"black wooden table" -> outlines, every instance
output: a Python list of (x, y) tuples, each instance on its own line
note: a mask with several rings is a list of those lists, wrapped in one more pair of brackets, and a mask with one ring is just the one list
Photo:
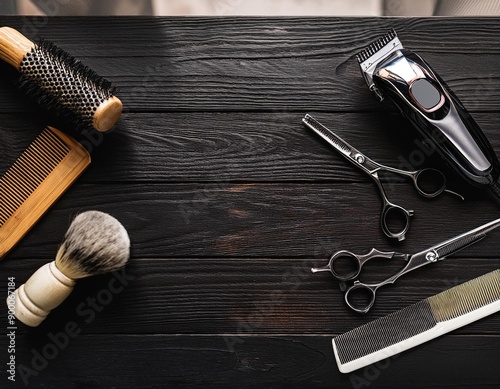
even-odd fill
[[(381, 291), (375, 308), (364, 317), (347, 310), (337, 283), (326, 273), (311, 275), (310, 266), (323, 264), (335, 250), (348, 249), (361, 253), (373, 248), (413, 252), (497, 218), (500, 204), (483, 192), (468, 188), (450, 173), (450, 186), (467, 196), (465, 202), (446, 195), (429, 202), (419, 197), (407, 181), (390, 181), (388, 196), (416, 212), (407, 240), (399, 244), (386, 238), (379, 227), (380, 200), (374, 184), (301, 124), (303, 115), (310, 112), (374, 159), (395, 166), (415, 165), (444, 167), (433, 157), (422, 160), (413, 130), (388, 103), (381, 104), (367, 91), (354, 55), (393, 26), (405, 46), (422, 55), (448, 83), (472, 113), (500, 155), (499, 113), (500, 109), (500, 19), (291, 18), (34, 18), (0, 17), (1, 23), (52, 41), (115, 83), (126, 110), (117, 127), (93, 150), (91, 167), (1, 264), (0, 292), (5, 297), (8, 276), (20, 285), (41, 265), (52, 259), (74, 213), (93, 208), (113, 214), (127, 227), (132, 241), (132, 258), (124, 273), (81, 280), (70, 297), (36, 330), (19, 325), (16, 335), (17, 382), (12, 384), (2, 372), (1, 388), (29, 386), (39, 388), (287, 387), (380, 388), (424, 387), (491, 388), (499, 386), (500, 315), (495, 315), (374, 366), (343, 376), (336, 367), (331, 346), (332, 337), (499, 267), (499, 232), (449, 260), (417, 271)], [(0, 83), (0, 172), (4, 172), (48, 121), (46, 117), (11, 86), (8, 68), (2, 65)], [(1, 359), (3, 367), (8, 359), (6, 337), (2, 336)], [(2, 306), (2, 333), (7, 332), (6, 313)]]

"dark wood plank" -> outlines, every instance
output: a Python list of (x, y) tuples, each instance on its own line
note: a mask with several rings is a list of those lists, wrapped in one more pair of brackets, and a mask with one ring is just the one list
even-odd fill
[[(125, 270), (118, 273), (79, 281), (74, 292), (60, 307), (55, 309), (40, 327), (33, 329), (20, 325), (18, 332), (42, 335), (50, 331), (61, 331), (69, 320), (85, 326), (86, 333), (159, 334), (229, 334), (238, 335), (295, 334), (323, 334), (333, 336), (344, 332), (489, 272), (498, 267), (498, 260), (464, 257), (454, 257), (433, 266), (428, 266), (403, 277), (393, 286), (388, 286), (379, 290), (376, 304), (367, 315), (356, 314), (346, 306), (337, 283), (329, 273), (312, 274), (309, 268), (325, 263), (328, 257), (321, 255), (301, 260), (264, 258), (260, 259), (155, 259), (133, 258)], [(15, 276), (18, 287), (45, 261), (26, 259), (1, 263), (4, 276)], [(459, 334), (496, 335), (500, 332), (500, 315), (496, 314), (458, 330)], [(404, 263), (396, 262), (372, 267), (376, 274), (365, 272), (365, 281), (375, 281), (401, 268)], [(0, 283), (0, 293), (6, 295), (6, 283)]]
[[(301, 120), (308, 111), (298, 112), (280, 112), (265, 114), (243, 113), (227, 113), (125, 114), (116, 129), (102, 137), (96, 134), (78, 137), (92, 150), (92, 166), (78, 181), (88, 183), (133, 182), (214, 182), (223, 185), (230, 182), (296, 182), (329, 181), (337, 183), (370, 182), (369, 178), (303, 125)], [(378, 162), (408, 170), (429, 166), (433, 166), (447, 173), (451, 186), (460, 192), (463, 182), (455, 178), (441, 162), (418, 141), (415, 131), (399, 114), (393, 113), (380, 115), (372, 113), (327, 114), (314, 112), (315, 117), (340, 135), (351, 144)], [(2, 138), (0, 145), (0, 173), (6, 171), (42, 128), (40, 117), (27, 117), (14, 114), (0, 115), (0, 131)], [(496, 113), (475, 113), (475, 118), (496, 150), (500, 150), (500, 134), (497, 130)], [(391, 175), (390, 180), (402, 181), (397, 176)]]
[[(116, 52), (132, 58), (148, 55), (168, 56), (180, 59), (189, 57), (188, 53), (205, 54), (210, 50), (215, 57), (237, 58), (264, 53), (271, 57), (292, 56), (294, 48), (299, 48), (305, 53), (318, 53), (317, 49), (329, 42), (337, 52), (347, 52), (352, 45), (358, 45), (360, 50), (373, 41), (373, 34), (385, 34), (390, 27), (394, 27), (405, 40), (409, 40), (418, 49), (441, 54), (443, 49), (453, 52), (464, 52), (464, 44), (475, 46), (467, 49), (494, 54), (499, 54), (500, 36), (493, 34), (498, 28), (496, 18), (486, 17), (481, 18), (459, 17), (450, 18), (348, 17), (337, 18), (311, 17), (226, 17), (222, 18), (204, 17), (165, 17), (161, 18), (119, 17), (80, 17), (48, 18), (1, 16), (2, 23), (18, 29), (31, 38), (43, 35), (46, 39), (57, 40), (78, 50), (74, 55), (94, 57), (110, 57)], [(439, 26), (444, 40), (439, 47), (429, 44)], [(261, 41), (254, 38), (260, 35), (267, 35), (269, 45), (262, 45)], [(285, 53), (276, 50), (277, 47), (289, 47)], [(212, 44), (222, 44), (216, 51)], [(77, 42), (77, 36), (86, 38)], [(313, 40), (316, 45), (308, 45)]]
[[(144, 388), (184, 387), (235, 388), (302, 388), (306, 387), (329, 388), (404, 388), (422, 387), (439, 389), (448, 386), (452, 387), (497, 388), (500, 377), (497, 366), (500, 337), (475, 337), (447, 336), (425, 344), (373, 366), (348, 374), (341, 374), (337, 369), (331, 347), (331, 337), (249, 337), (237, 338), (233, 349), (227, 347), (233, 338), (196, 336), (99, 336), (79, 335), (69, 339), (68, 345), (57, 353), (55, 358), (47, 361), (47, 367), (35, 359), (36, 376), (29, 376), (27, 370), (24, 375), (31, 386), (50, 388)], [(43, 351), (51, 341), (47, 338), (17, 337), (19, 353), (16, 357), (17, 363), (30, 369), (34, 353)], [(22, 377), (18, 371), (16, 387), (24, 387)]]
[[(321, 247), (329, 247), (329, 253), (341, 248), (362, 251), (374, 247), (413, 252), (479, 226), (495, 218), (496, 201), (481, 197), (464, 202), (448, 195), (429, 201), (422, 200), (406, 184), (393, 184), (388, 187), (389, 196), (395, 201), (416, 211), (407, 240), (402, 243), (391, 241), (384, 236), (379, 226), (380, 200), (374, 184), (321, 184), (313, 185), (291, 184), (270, 185), (264, 184), (201, 184), (187, 185), (140, 184), (122, 185), (99, 185), (75, 184), (10, 254), (9, 258), (49, 258), (53, 256), (72, 216), (85, 209), (97, 209), (110, 213), (122, 221), (130, 233), (135, 256), (152, 258), (177, 257), (261, 257), (308, 258)], [(498, 258), (499, 248), (498, 232), (492, 231), (487, 242), (477, 244), (467, 250), (467, 255)]]
[[(355, 55), (368, 44), (392, 27), (397, 29), (405, 46), (421, 54), (436, 69), (468, 107), (474, 111), (497, 111), (500, 107), (500, 80), (497, 76), (500, 28), (495, 18), (461, 19), (354, 18), (267, 19), (261, 18), (205, 18), (129, 19), (65, 18), (34, 19), (1, 17), (0, 24), (19, 28), (31, 37), (40, 35), (54, 42), (117, 84), (127, 110), (145, 112), (254, 110), (271, 112), (275, 110), (319, 110), (331, 112), (388, 110), (390, 105), (378, 103), (368, 91), (360, 74)], [(6, 86), (6, 81), (0, 81), (0, 112), (24, 112), (29, 106), (22, 97), (13, 98), (13, 89)]]

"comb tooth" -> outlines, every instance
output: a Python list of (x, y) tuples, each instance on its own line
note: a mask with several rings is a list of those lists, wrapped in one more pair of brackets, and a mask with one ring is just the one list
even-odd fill
[(340, 372), (347, 373), (376, 362), (411, 348), (449, 332), (494, 313), (500, 311), (500, 269), (489, 273), (414, 304), (343, 334), (333, 339), (334, 352)]
[(339, 356), (341, 363), (346, 363), (375, 352), (382, 348), (398, 343), (410, 337), (425, 331), (433, 327), (436, 323), (432, 315), (431, 310), (427, 301), (423, 300), (385, 317), (379, 318), (377, 321), (363, 325), (335, 338), (335, 343), (339, 351)]
[(33, 186), (36, 184), (31, 180), (35, 180), (39, 176), (44, 176), (47, 172), (47, 166), (43, 165), (39, 166), (35, 165), (38, 161), (29, 153), (21, 155), (21, 156), (17, 165), (14, 170), (21, 179), (26, 179), (30, 180), (25, 183), (28, 185)]
[(432, 309), (433, 314), (437, 322), (440, 322), (453, 319), (472, 311), (477, 308), (491, 303), (500, 299), (500, 269), (481, 277), (471, 280), (461, 285), (438, 294), (427, 299)]
[(23, 195), (28, 191), (32, 190), (34, 187), (34, 185), (30, 183), (24, 186), (22, 184), (23, 178), (15, 171), (18, 167), (17, 165), (16, 168), (6, 173), (8, 181), (6, 179), (6, 191), (7, 189), (10, 196), (8, 197), (15, 198), (16, 194), (19, 193)]
[[(46, 130), (41, 133), (40, 142), (35, 141), (33, 143), (33, 147), (43, 147), (44, 151), (48, 151), (50, 152), (44, 154), (44, 157), (51, 159), (56, 155), (58, 156), (53, 158), (56, 160), (59, 160), (65, 156), (71, 149), (66, 145), (57, 137), (49, 130)], [(52, 149), (48, 150), (48, 147)]]
[(53, 168), (54, 164), (47, 160), (45, 164), (39, 164), (40, 161), (36, 158), (38, 154), (33, 154), (33, 151), (39, 153), (44, 151), (31, 147), (38, 142), (38, 138), (28, 148), (27, 152), (26, 152), (21, 155), (16, 163), (6, 174), (11, 180), (11, 185), (21, 192), (30, 192), (35, 189), (39, 182), (39, 177), (45, 177)]
[(21, 205), (29, 197), (51, 172), (64, 158), (70, 152), (70, 148), (66, 145), (49, 130), (45, 129), (30, 145), (11, 167), (0, 179), (0, 197), (2, 200), (0, 204), (0, 228)]
[[(34, 152), (35, 153), (28, 153), (20, 157), (27, 166), (36, 166), (34, 174), (40, 174), (45, 175), (50, 173), (53, 168), (63, 157), (58, 153), (58, 149), (53, 147), (56, 145), (54, 145), (42, 136), (39, 140), (39, 142), (35, 141), (31, 146)], [(53, 154), (45, 154), (45, 160), (46, 164), (39, 166), (33, 165), (37, 162), (36, 157), (38, 155), (44, 154), (44, 150), (51, 150)]]

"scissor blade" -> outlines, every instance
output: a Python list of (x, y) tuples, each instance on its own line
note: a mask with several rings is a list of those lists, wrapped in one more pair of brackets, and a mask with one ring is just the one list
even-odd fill
[(435, 250), (438, 254), (439, 258), (444, 258), (455, 253), (459, 252), (467, 247), (472, 245), (486, 237), (486, 234), (480, 234), (476, 235), (468, 235), (455, 240), (447, 244), (442, 247), (440, 247)]
[(350, 145), (333, 132), (324, 126), (311, 116), (308, 114), (303, 118), (302, 122), (319, 135), (326, 141), (344, 155), (350, 157), (354, 152), (358, 151)]
[(488, 232), (496, 228), (500, 227), (500, 219), (496, 219), (477, 228), (450, 239), (439, 244), (430, 249), (433, 250), (438, 254), (438, 258), (442, 259), (449, 255), (456, 253), (465, 248), (481, 240), (485, 237)]

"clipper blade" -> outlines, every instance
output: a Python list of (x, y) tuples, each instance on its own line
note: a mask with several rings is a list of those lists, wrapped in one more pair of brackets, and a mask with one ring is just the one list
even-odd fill
[(380, 38), (362, 51), (356, 55), (356, 57), (359, 63), (362, 63), (382, 49), (385, 46), (397, 37), (397, 35), (394, 29), (391, 29), (386, 35)]
[(391, 29), (386, 35), (380, 38), (355, 56), (358, 61), (364, 78), (370, 90), (375, 93), (380, 100), (383, 100), (383, 96), (373, 81), (373, 75), (378, 64), (381, 62), (391, 54), (399, 50), (404, 49), (394, 29)]

